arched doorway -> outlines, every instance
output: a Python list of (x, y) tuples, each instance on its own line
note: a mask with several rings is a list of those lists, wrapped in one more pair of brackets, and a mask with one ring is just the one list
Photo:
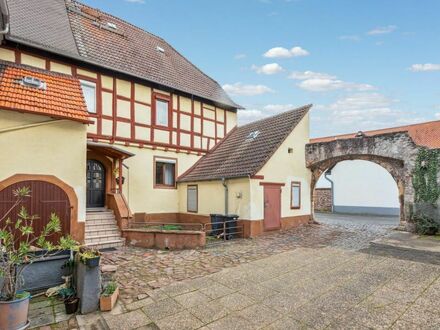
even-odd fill
[(106, 184), (106, 173), (104, 165), (100, 162), (96, 160), (89, 159), (87, 162), (87, 199), (86, 208), (99, 208), (105, 206)]
[(52, 213), (54, 213), (60, 218), (61, 232), (53, 234), (46, 239), (57, 245), (60, 237), (70, 233), (71, 211), (71, 204), (68, 196), (64, 190), (59, 186), (49, 182), (37, 180), (24, 180), (16, 182), (4, 187), (0, 192), (0, 214), (6, 214), (14, 204), (16, 199), (14, 195), (15, 190), (22, 187), (29, 187), (31, 192), (29, 197), (25, 198), (22, 203), (14, 208), (10, 213), (10, 218), (14, 224), (17, 219), (17, 215), (23, 205), (26, 209), (28, 214), (38, 216), (33, 222), (34, 235), (38, 236), (49, 221)]
[(386, 168), (376, 162), (358, 159), (342, 160), (323, 172), (316, 182), (313, 197), (313, 207), (315, 218), (318, 222), (333, 222), (350, 225), (346, 222), (355, 222), (355, 225), (365, 224), (381, 227), (393, 228), (398, 227), (401, 210), (399, 188), (396, 180)]

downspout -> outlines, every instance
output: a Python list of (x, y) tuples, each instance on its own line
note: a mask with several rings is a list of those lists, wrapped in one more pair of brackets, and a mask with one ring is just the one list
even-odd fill
[(226, 182), (225, 178), (222, 178), (222, 184), (224, 188), (224, 192), (225, 206), (225, 215), (228, 215), (229, 211), (228, 210), (228, 186)]
[(331, 211), (333, 214), (334, 210), (334, 182), (327, 176), (330, 175), (331, 175), (331, 170), (327, 170), (324, 174), (325, 179), (330, 182), (331, 186), (331, 192), (332, 198)]
[(0, 30), (0, 35), (4, 35), (8, 33), (9, 31), (9, 23), (8, 21), (5, 25), (5, 28), (2, 30)]
[(125, 163), (121, 164), (127, 169), (127, 186), (126, 184), (127, 188), (127, 202), (129, 205), (130, 195), (130, 170), (129, 165), (128, 167)]
[(1, 31), (0, 29), (0, 35), (4, 35), (9, 33), (10, 24), (9, 21), (9, 11), (7, 3), (5, 0), (0, 0), (0, 15), (2, 15), (4, 19), (4, 27)]

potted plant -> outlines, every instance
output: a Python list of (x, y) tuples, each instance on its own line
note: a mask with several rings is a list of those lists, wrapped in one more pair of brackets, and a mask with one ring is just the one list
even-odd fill
[(82, 263), (89, 267), (95, 267), (99, 266), (100, 258), (101, 254), (98, 250), (90, 248), (84, 247), (80, 247), (79, 252), (79, 258)]
[(101, 295), (100, 300), (100, 310), (103, 311), (111, 311), (116, 303), (117, 299), (119, 295), (119, 288), (116, 282), (112, 281), (107, 284), (104, 289)]
[(27, 198), (31, 197), (31, 192), (29, 187), (22, 187), (13, 191), (14, 202), (10, 209), (5, 213), (0, 215), (0, 276), (3, 283), (0, 292), (0, 329), (8, 329), (12, 330), (25, 328), (28, 324), (28, 314), (30, 294), (19, 290), (19, 285), (21, 281), (23, 271), (34, 262), (45, 258), (50, 255), (55, 255), (61, 251), (73, 249), (77, 244), (70, 236), (60, 238), (57, 245), (47, 240), (50, 236), (61, 231), (60, 221), (58, 217), (55, 213), (51, 214), (49, 221), (43, 228), (40, 233), (35, 233), (33, 223), (39, 218), (34, 215), (30, 215), (24, 206), (20, 208), (16, 217), (13, 221), (10, 216), (22, 203)]
[(72, 314), (76, 312), (78, 308), (79, 303), (79, 299), (76, 295), (76, 290), (72, 287), (66, 287), (68, 288), (63, 288), (58, 291), (58, 295), (63, 299), (65, 307), (66, 314)]

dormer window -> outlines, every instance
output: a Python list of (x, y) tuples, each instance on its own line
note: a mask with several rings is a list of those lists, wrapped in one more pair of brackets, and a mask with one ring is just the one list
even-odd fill
[(89, 113), (96, 113), (96, 84), (92, 82), (81, 80), (80, 81), (80, 82), (84, 97), (86, 103), (87, 109)]

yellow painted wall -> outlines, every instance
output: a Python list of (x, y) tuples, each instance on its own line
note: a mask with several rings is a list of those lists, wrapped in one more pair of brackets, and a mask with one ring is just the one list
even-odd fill
[(159, 157), (177, 158), (178, 175), (182, 174), (192, 166), (200, 157), (195, 155), (190, 155), (183, 153), (168, 152), (143, 148), (121, 146), (117, 146), (135, 154), (136, 155), (125, 160), (124, 163), (129, 167), (129, 171), (123, 167), (123, 174), (126, 179), (124, 186), (124, 195), (129, 200), (129, 204), (132, 212), (161, 213), (174, 213), (179, 212), (179, 195), (177, 189), (153, 188), (154, 176), (153, 160), (154, 156)]
[[(264, 219), (264, 215), (263, 186), (258, 185), (261, 181), (283, 183), (286, 185), (282, 189), (281, 205), (282, 203), (281, 217), (287, 217), (311, 214), (310, 193), (311, 172), (305, 167), (305, 144), (309, 142), (309, 115), (307, 114), (283, 143), (262, 169), (256, 175), (264, 175), (264, 180), (251, 179), (251, 192), (252, 196), (251, 213), (251, 218), (254, 220)], [(291, 194), (290, 189), (292, 180), (301, 182), (301, 209), (290, 209), (290, 202)], [(288, 153), (288, 148), (292, 148), (294, 153)]]
[[(35, 174), (54, 175), (74, 189), (78, 198), (78, 220), (85, 221), (86, 189), (86, 135), (87, 125), (67, 120), (59, 122), (36, 127), (6, 132), (0, 132), (0, 180), (3, 180), (15, 174)], [(24, 114), (0, 109), (0, 129), (9, 128), (51, 120), (49, 117)]]
[[(208, 215), (212, 213), (216, 213), (225, 214), (224, 188), (221, 181), (217, 180), (218, 181), (203, 181), (192, 183), (182, 183), (178, 184), (180, 213), (189, 213), (187, 210), (187, 186), (196, 184), (198, 187), (198, 212), (195, 214), (202, 215)], [(226, 180), (228, 187), (228, 208), (229, 214), (235, 214), (239, 215), (240, 219), (250, 219), (250, 198), (249, 179), (246, 178)]]
[(2, 48), (0, 46), (0, 60), (8, 61), (13, 62), (15, 62), (15, 53), (13, 50)]
[(46, 65), (46, 63), (45, 59), (27, 54), (22, 53), (21, 56), (21, 63), (27, 65), (33, 66), (41, 69), (45, 69)]

